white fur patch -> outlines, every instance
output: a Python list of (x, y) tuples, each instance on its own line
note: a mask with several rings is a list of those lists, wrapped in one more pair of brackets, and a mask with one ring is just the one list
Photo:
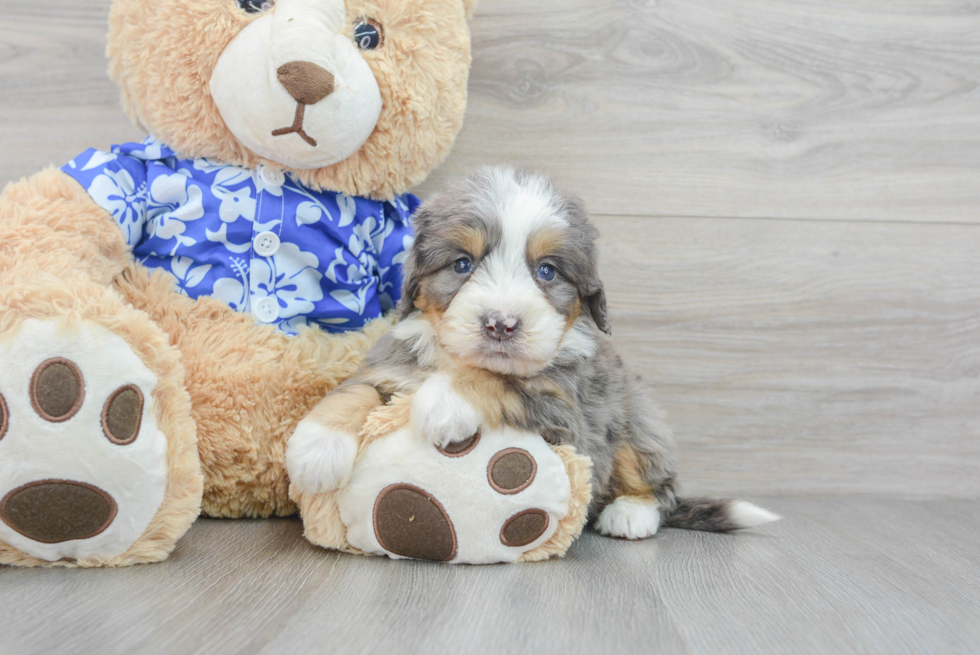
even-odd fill
[(419, 388), (412, 399), (411, 422), (416, 432), (430, 443), (441, 446), (466, 439), (476, 433), (482, 422), (482, 418), (476, 409), (454, 391), (451, 379), (445, 374), (436, 374), (427, 379)]
[(312, 419), (304, 419), (298, 425), (288, 442), (285, 456), (286, 466), (291, 482), (300, 491), (310, 493), (321, 493), (335, 489), (346, 484), (353, 468), (358, 444), (355, 436), (327, 429)]
[(653, 499), (645, 499), (626, 496), (622, 496), (617, 498), (603, 509), (595, 523), (595, 530), (607, 536), (623, 538), (634, 540), (646, 538), (655, 535), (659, 529), (661, 517), (659, 504)]
[(731, 502), (728, 512), (731, 519), (736, 523), (739, 528), (748, 528), (780, 520), (782, 517), (761, 507), (745, 501), (737, 500)]
[[(457, 555), (451, 562), (477, 564), (513, 561), (552, 537), (560, 521), (567, 516), (571, 487), (563, 462), (539, 435), (509, 428), (485, 429), (473, 450), (460, 457), (446, 457), (407, 427), (370, 444), (358, 460), (352, 482), (339, 498), (339, 507), (350, 545), (366, 552), (400, 558), (382, 547), (374, 530), (373, 517), (374, 506), (379, 493), (389, 485), (407, 483), (424, 489), (440, 502), (453, 525), (457, 543)], [(522, 448), (534, 458), (537, 467), (533, 482), (520, 492), (509, 495), (498, 493), (488, 483), (488, 466), (492, 457), (504, 448)], [(501, 541), (501, 530), (508, 518), (531, 507), (548, 513), (549, 521), (546, 530), (534, 541), (522, 547), (505, 546)]]
[(416, 357), (420, 366), (433, 368), (438, 366), (443, 358), (434, 326), (418, 312), (414, 312), (393, 327), (391, 333), (397, 339), (406, 343), (410, 350)]
[(571, 329), (567, 331), (561, 343), (558, 354), (554, 360), (559, 363), (570, 363), (580, 359), (586, 359), (595, 355), (598, 347), (593, 329), (586, 321), (578, 318)]
[[(61, 480), (94, 485), (109, 495), (117, 505), (117, 514), (109, 526), (97, 536), (55, 543), (40, 543), (16, 531), (0, 520), (0, 539), (23, 552), (48, 561), (89, 557), (109, 558), (123, 554), (142, 535), (163, 502), (167, 484), (167, 438), (157, 427), (153, 392), (157, 384), (156, 376), (147, 368), (121, 337), (94, 323), (83, 323), (70, 330), (60, 328), (54, 321), (26, 320), (18, 333), (0, 343), (0, 393), (4, 395), (9, 413), (8, 431), (0, 441), (0, 499), (23, 485), (44, 480)], [(32, 375), (40, 364), (53, 357), (63, 357), (78, 365), (84, 381), (84, 400), (76, 415), (58, 424), (43, 419), (33, 410), (29, 396)], [(112, 392), (127, 384), (135, 384), (142, 392), (144, 403), (139, 433), (129, 446), (111, 443), (102, 429), (102, 411)]]

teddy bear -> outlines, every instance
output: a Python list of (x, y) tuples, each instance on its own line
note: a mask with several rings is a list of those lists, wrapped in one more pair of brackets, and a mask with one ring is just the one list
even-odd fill
[(469, 22), (475, 0), (198, 0), (178, 3), (114, 0), (109, 18), (108, 65), (128, 115), (151, 135), (146, 140), (82, 153), (68, 163), (6, 186), (0, 205), (0, 564), (31, 566), (117, 566), (164, 560), (199, 514), (228, 518), (302, 515), (307, 539), (325, 547), (361, 553), (461, 562), (536, 560), (563, 553), (582, 528), (589, 496), (589, 461), (569, 448), (551, 448), (538, 435), (490, 429), (451, 452), (423, 447), (408, 425), (408, 399), (395, 397), (367, 420), (355, 471), (345, 487), (323, 494), (291, 494), (284, 449), (297, 424), (323, 396), (356, 370), (369, 347), (388, 329), (401, 289), (401, 266), (412, 243), (411, 216), (419, 201), (407, 192), (446, 157), (463, 122), (470, 55)]

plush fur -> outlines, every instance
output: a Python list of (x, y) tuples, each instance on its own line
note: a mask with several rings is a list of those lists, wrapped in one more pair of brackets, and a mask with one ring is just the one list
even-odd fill
[[(169, 476), (165, 500), (143, 537), (119, 557), (47, 563), (0, 542), (0, 562), (19, 565), (112, 566), (164, 559), (201, 510), (212, 516), (243, 518), (295, 514), (284, 463), (285, 444), (296, 425), (319, 399), (360, 367), (367, 349), (390, 327), (389, 319), (380, 319), (357, 332), (336, 335), (304, 327), (296, 337), (287, 337), (209, 298), (191, 300), (175, 291), (171, 280), (150, 273), (134, 260), (115, 222), (76, 182), (58, 170), (47, 170), (8, 186), (0, 197), (0, 351), (28, 317), (50, 320), (63, 327), (66, 344), (82, 323), (99, 324), (121, 337), (158, 380), (152, 401), (158, 426), (167, 437)], [(420, 182), (446, 156), (464, 119), (470, 50), (468, 24), (474, 0), (347, 0), (341, 38), (349, 38), (356, 22), (366, 16), (385, 27), (384, 47), (363, 54), (380, 88), (383, 105), (377, 124), (361, 148), (348, 158), (328, 167), (293, 171), (306, 186), (386, 200)], [(283, 170), (284, 165), (249, 152), (226, 126), (209, 92), (209, 79), (222, 52), (240, 31), (262, 15), (243, 11), (236, 0), (163, 3), (146, 0), (115, 0), (109, 17), (109, 73), (121, 89), (123, 106), (134, 121), (184, 156), (252, 167), (264, 162)], [(249, 61), (259, 75), (275, 74)], [(11, 416), (28, 409), (9, 406)]]
[[(573, 541), (579, 536), (585, 524), (592, 491), (591, 482), (591, 461), (569, 445), (551, 447), (564, 465), (571, 489), (567, 513), (558, 523), (557, 529), (545, 542), (520, 554), (517, 561), (534, 562), (564, 555)], [(328, 548), (359, 554), (365, 554), (347, 542), (347, 529), (342, 520), (339, 505), (340, 498), (347, 489), (344, 481), (335, 488), (317, 492), (305, 490), (294, 484), (291, 495), (299, 507), (304, 520), (304, 536), (313, 543)], [(355, 460), (361, 456), (369, 446), (410, 423), (412, 411), (412, 395), (397, 393), (359, 419), (356, 438), (357, 448)], [(323, 404), (321, 410), (329, 405)]]
[[(121, 337), (157, 377), (158, 382), (153, 397), (157, 425), (167, 436), (168, 484), (163, 504), (141, 538), (122, 554), (110, 559), (45, 562), (0, 542), (0, 563), (35, 566), (115, 566), (164, 560), (200, 512), (203, 482), (197, 452), (197, 436), (179, 350), (171, 345), (168, 335), (143, 313), (126, 303), (115, 291), (91, 279), (109, 275), (122, 261), (118, 230), (102, 230), (102, 222), (93, 219), (90, 230), (106, 237), (78, 244), (76, 264), (72, 271), (65, 243), (52, 234), (34, 234), (43, 216), (66, 217), (77, 202), (80, 206), (75, 218), (83, 223), (82, 232), (87, 231), (86, 214), (94, 214), (83, 201), (88, 197), (62, 174), (42, 173), (31, 181), (10, 187), (0, 198), (0, 301), (0, 346), (18, 331), (25, 319), (53, 320), (67, 334), (83, 322), (93, 322)], [(35, 200), (21, 205), (9, 202), (11, 196)], [(100, 257), (94, 254), (100, 250), (110, 256)], [(30, 248), (30, 260), (23, 255)]]
[(654, 535), (662, 522), (677, 527), (725, 532), (778, 518), (745, 502), (678, 498), (672, 433), (661, 412), (641, 391), (606, 335), (610, 330), (603, 288), (596, 266), (596, 232), (581, 201), (541, 174), (520, 168), (483, 168), (461, 183), (423, 205), (416, 218), (416, 239), (407, 267), (401, 307), (402, 321), (369, 352), (365, 367), (321, 403), (308, 420), (320, 422), (322, 444), (356, 438), (350, 424), (396, 393), (413, 393), (412, 419), (417, 431), (439, 446), (465, 439), (482, 426), (510, 425), (537, 433), (554, 445), (570, 445), (593, 460), (591, 514), (599, 531), (614, 537), (642, 538)]

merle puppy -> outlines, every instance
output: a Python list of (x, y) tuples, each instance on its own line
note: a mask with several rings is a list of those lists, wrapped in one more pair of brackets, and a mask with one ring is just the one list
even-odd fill
[(678, 497), (671, 430), (625, 366), (606, 335), (610, 332), (603, 286), (596, 272), (596, 233), (580, 198), (562, 190), (545, 175), (519, 168), (486, 167), (423, 205), (415, 219), (416, 241), (406, 265), (399, 323), (371, 349), (363, 369), (325, 398), (300, 425), (288, 444), (287, 459), (293, 482), (303, 491), (322, 492), (344, 484), (353, 466), (359, 430), (369, 412), (397, 393), (414, 393), (411, 418), (417, 430), (441, 446), (470, 437), (483, 425), (506, 424), (536, 432), (552, 444), (570, 443), (593, 460), (593, 497), (590, 514), (599, 533), (638, 540), (655, 534), (660, 525), (722, 532), (777, 520), (776, 515), (744, 501)]

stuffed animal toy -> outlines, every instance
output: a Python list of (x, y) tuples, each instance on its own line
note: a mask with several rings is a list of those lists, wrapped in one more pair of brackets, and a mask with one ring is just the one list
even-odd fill
[[(402, 262), (412, 239), (409, 219), (419, 201), (406, 193), (447, 155), (463, 120), (470, 53), (468, 22), (474, 0), (201, 0), (172, 3), (115, 0), (110, 15), (107, 54), (128, 115), (153, 136), (141, 143), (87, 151), (59, 169), (46, 170), (6, 188), (0, 200), (0, 563), (19, 565), (114, 566), (163, 560), (201, 511), (215, 517), (269, 517), (295, 514), (283, 455), (289, 435), (317, 401), (357, 369), (367, 349), (391, 324), (383, 314), (399, 300)], [(330, 494), (299, 498), (308, 536), (316, 543), (345, 550), (458, 561), (535, 559), (562, 552), (581, 527), (588, 499), (588, 460), (519, 432), (484, 433), (467, 454), (412, 451), (403, 402), (396, 399), (364, 425), (370, 434), (349, 486)], [(535, 499), (548, 517), (513, 518), (505, 494), (472, 495), (471, 476), (485, 476), (492, 457), (518, 446), (536, 466)], [(359, 472), (387, 466), (393, 457), (414, 462), (414, 472), (377, 489), (360, 484)], [(509, 549), (459, 545), (457, 537), (481, 522), (512, 541)], [(420, 520), (405, 528), (398, 516), (415, 507)], [(444, 485), (433, 493), (425, 486), (442, 475)]]
[(314, 544), (344, 551), (472, 564), (540, 560), (563, 555), (586, 523), (591, 496), (591, 461), (569, 445), (549, 446), (540, 435), (506, 427), (494, 428), (484, 427), (470, 438), (440, 449), (414, 430), (410, 421), (411, 397), (398, 394), (370, 414), (360, 430), (356, 463), (350, 481), (340, 488), (322, 493), (292, 492), (303, 516), (306, 537)]

